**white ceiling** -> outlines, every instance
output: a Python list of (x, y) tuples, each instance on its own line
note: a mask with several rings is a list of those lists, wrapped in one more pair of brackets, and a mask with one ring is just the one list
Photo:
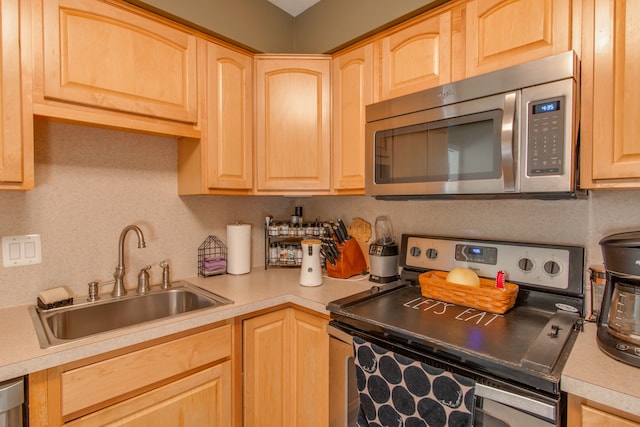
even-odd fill
[(320, 0), (267, 0), (288, 13), (294, 17), (301, 13), (315, 4)]

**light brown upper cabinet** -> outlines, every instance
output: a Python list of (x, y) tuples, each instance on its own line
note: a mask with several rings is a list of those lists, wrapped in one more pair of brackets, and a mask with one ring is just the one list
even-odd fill
[(178, 186), (180, 194), (249, 194), (253, 187), (253, 55), (205, 40), (199, 40), (199, 56), (207, 60), (201, 62), (201, 86), (205, 95), (201, 97), (203, 105), (200, 110), (203, 115), (201, 122), (201, 136), (200, 140), (186, 139), (179, 141), (178, 148)]
[(572, 0), (461, 0), (448, 3), (386, 31), (376, 43), (378, 62), (376, 80), (378, 86), (375, 101), (391, 98), (426, 89), (565, 51), (573, 49)]
[(356, 49), (343, 52), (333, 58), (332, 69), (332, 129), (332, 154), (333, 190), (339, 194), (364, 194), (365, 178), (364, 174), (365, 158), (365, 106), (373, 101), (373, 44), (370, 43)]
[(640, 2), (633, 0), (585, 0), (583, 8), (582, 102), (581, 145), (581, 187), (586, 188), (640, 188), (640, 122), (638, 118), (640, 111), (640, 86), (637, 81), (640, 73)]
[(465, 50), (466, 64), (465, 69), (467, 77), (473, 76), (562, 52), (572, 49), (572, 21), (570, 0), (470, 0), (465, 3), (466, 37)]
[(196, 62), (196, 37), (168, 21), (123, 3), (98, 0), (34, 0), (34, 113), (42, 115), (101, 125), (173, 135), (199, 137), (199, 129), (194, 128), (198, 118)]
[(256, 193), (261, 194), (326, 194), (330, 191), (331, 107), (330, 101), (331, 91), (330, 83), (331, 63), (330, 57), (322, 55), (259, 55), (255, 57), (256, 80), (255, 138), (256, 144)]
[(17, 0), (0, 0), (0, 46), (1, 50), (0, 71), (0, 189), (17, 190), (26, 190), (34, 187), (33, 128), (33, 117), (31, 109), (31, 90), (29, 77), (30, 63), (30, 25), (28, 3)]
[(379, 92), (376, 101), (395, 97), (445, 84), (451, 82), (451, 63), (452, 25), (451, 12), (447, 10), (443, 12), (438, 11), (398, 27), (393, 30), (376, 43), (379, 60), (379, 71), (376, 79), (379, 83)]

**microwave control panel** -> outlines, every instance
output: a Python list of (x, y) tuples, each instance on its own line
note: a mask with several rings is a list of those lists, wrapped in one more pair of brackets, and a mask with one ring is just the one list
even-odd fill
[(563, 170), (564, 155), (565, 115), (565, 97), (557, 97), (529, 103), (528, 112), (528, 138), (527, 171), (528, 176), (562, 175)]

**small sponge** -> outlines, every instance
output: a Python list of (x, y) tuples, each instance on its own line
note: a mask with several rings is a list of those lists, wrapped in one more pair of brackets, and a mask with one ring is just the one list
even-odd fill
[(53, 308), (62, 307), (73, 303), (73, 299), (70, 294), (68, 290), (64, 287), (58, 287), (56, 288), (48, 289), (40, 292), (37, 301), (38, 307), (45, 310)]

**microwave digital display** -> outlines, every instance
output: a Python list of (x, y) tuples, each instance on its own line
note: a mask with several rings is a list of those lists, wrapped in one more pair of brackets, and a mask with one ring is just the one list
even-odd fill
[(540, 104), (533, 105), (533, 114), (545, 113), (557, 111), (560, 109), (560, 102), (561, 101), (557, 100), (555, 101), (542, 103)]

